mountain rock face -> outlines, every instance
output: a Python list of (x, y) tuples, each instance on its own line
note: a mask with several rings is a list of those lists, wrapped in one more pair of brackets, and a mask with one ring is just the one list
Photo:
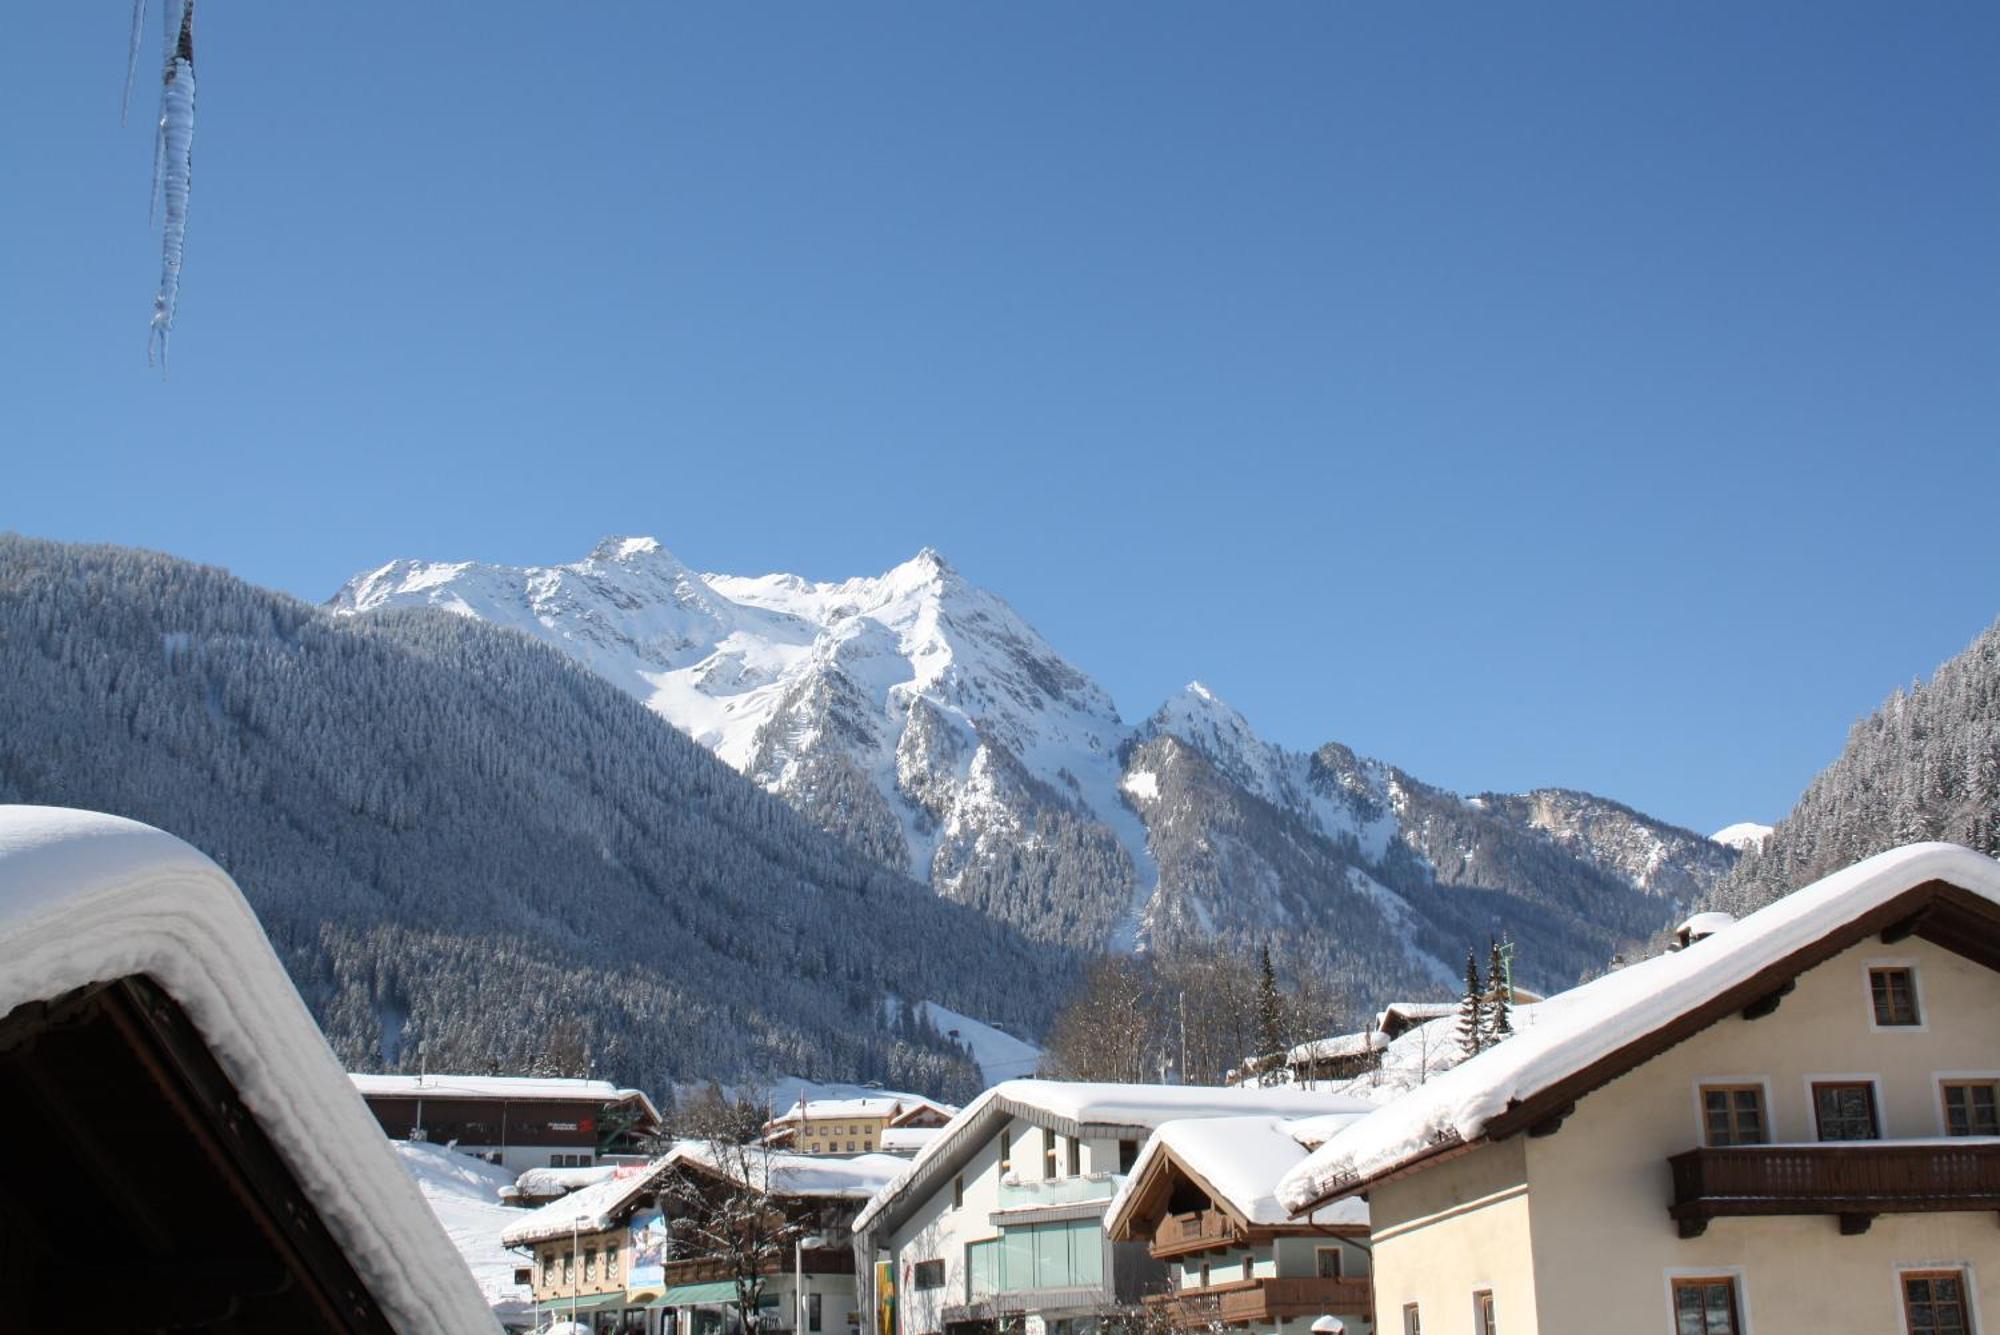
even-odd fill
[(340, 616), (427, 605), (519, 630), (577, 658), (848, 845), (1042, 941), (1063, 946), (1166, 949), (1197, 937), (1244, 943), (1275, 935), (1371, 1001), (1389, 991), (1455, 988), (1465, 952), (1500, 932), (1517, 940), (1523, 976), (1556, 985), (1603, 964), (1624, 942), (1653, 932), (1729, 870), (1737, 851), (1600, 798), (1559, 789), (1462, 799), (1334, 743), (1304, 754), (1262, 740), (1238, 712), (1197, 682), (1135, 725), (1007, 604), (929, 550), (880, 576), (819, 584), (788, 575), (698, 575), (651, 538), (621, 538), (570, 565), (524, 568), (401, 560), (353, 578), (329, 603)]
[[(0, 801), (77, 806), (132, 816), (187, 838), (235, 876), (334, 1048), (353, 1069), (415, 1069), (417, 1039), (428, 1040), (430, 1069), (595, 1073), (657, 1090), (682, 1082), (781, 1075), (867, 1081), (964, 1097), (979, 1086), (971, 1061), (905, 1002), (932, 1001), (1034, 1033), (1047, 1021), (1074, 966), (1061, 948), (1033, 942), (829, 837), (605, 681), (545, 646), (466, 618), (420, 611), (342, 618), (206, 568), (149, 553), (0, 538)], [(566, 580), (539, 592), (595, 665), (679, 654), (734, 625), (766, 624), (691, 578), (632, 552), (594, 586)]]
[(1894, 693), (1877, 712), (1855, 725), (1840, 756), (1814, 779), (1796, 805), (1708, 896), (1706, 906), (1742, 915), (1869, 855), (1918, 840), (1946, 840), (2000, 857), (2000, 625), (1994, 626), (1938, 669), (1930, 681)]

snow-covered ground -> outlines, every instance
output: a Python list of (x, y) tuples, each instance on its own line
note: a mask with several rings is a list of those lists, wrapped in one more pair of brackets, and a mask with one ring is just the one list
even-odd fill
[(533, 1305), (530, 1287), (513, 1283), (514, 1270), (528, 1262), (500, 1244), (500, 1234), (506, 1226), (526, 1216), (524, 1211), (501, 1204), (497, 1192), (513, 1185), (514, 1175), (484, 1161), (436, 1144), (394, 1141), (393, 1148), (462, 1257), (490, 1306), (503, 1318), (525, 1315)]

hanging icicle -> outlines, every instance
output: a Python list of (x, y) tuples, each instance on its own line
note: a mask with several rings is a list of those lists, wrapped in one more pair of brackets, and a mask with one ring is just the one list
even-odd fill
[[(163, 222), (163, 268), (149, 331), (148, 360), (152, 365), (155, 355), (164, 371), (177, 300), (191, 181), (191, 150), (194, 127), (195, 85), (193, 58), (193, 28), (195, 0), (167, 0), (165, 11), (167, 41), (160, 114), (157, 133), (154, 198)], [(135, 0), (135, 23), (142, 23), (145, 0)]]

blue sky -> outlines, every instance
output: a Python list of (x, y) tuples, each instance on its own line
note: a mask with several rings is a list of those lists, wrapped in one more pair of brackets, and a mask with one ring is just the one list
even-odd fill
[(127, 11), (106, 1), (13, 5), (0, 107), (0, 528), (165, 548), (314, 599), (388, 557), (573, 560), (606, 533), (651, 532), (703, 569), (873, 573), (929, 544), (1005, 595), (1135, 716), (1198, 676), (1287, 744), (1339, 739), (1461, 790), (1579, 785), (1700, 828), (1781, 814), (1861, 713), (1962, 646), (2000, 612), (1994, 509), (2000, 490), (2000, 9), (1978, 3), (1287, 3), (729, 4), (452, 2), (202, 6), (194, 202), (171, 379), (143, 363), (158, 240), (147, 232), (148, 116), (118, 125)]

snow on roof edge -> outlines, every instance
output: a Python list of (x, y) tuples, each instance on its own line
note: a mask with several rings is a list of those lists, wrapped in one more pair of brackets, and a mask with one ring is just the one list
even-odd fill
[(147, 975), (181, 1007), (308, 1195), (351, 1264), (394, 1325), (452, 1335), (491, 1335), (496, 1323), (469, 1271), (324, 1039), (239, 890), (221, 868), (182, 840), (139, 822), (93, 812), (37, 806), (0, 806), (0, 1012), (109, 978)]
[(1281, 1181), (1279, 1197), (1295, 1212), (1420, 1160), (1446, 1146), (1476, 1142), (1493, 1117), (1566, 1077), (1586, 1068), (1821, 939), (1845, 923), (1929, 881), (1943, 881), (2000, 903), (2000, 864), (1957, 845), (1924, 842), (1878, 854), (1786, 896), (1690, 948), (1646, 960), (1538, 1003), (1536, 1024), (1391, 1102), (1330, 1139)]

